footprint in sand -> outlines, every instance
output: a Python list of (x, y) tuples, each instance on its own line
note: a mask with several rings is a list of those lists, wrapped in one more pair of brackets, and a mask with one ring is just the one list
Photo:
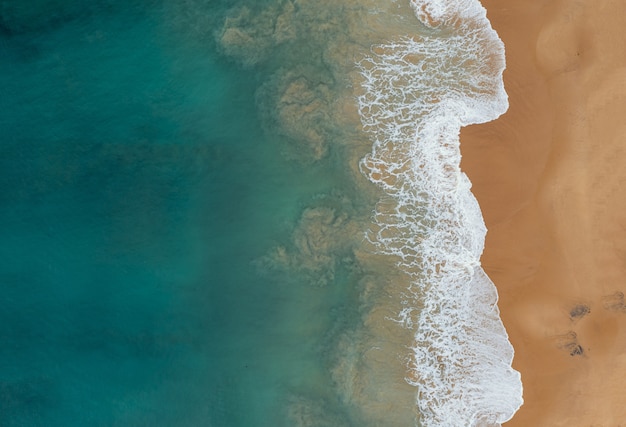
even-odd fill
[(576, 321), (582, 318), (591, 312), (590, 308), (588, 305), (582, 304), (576, 304), (569, 312), (570, 320), (575, 321)]
[[(558, 348), (566, 351), (571, 356), (584, 356), (584, 348), (579, 344), (577, 333), (573, 329), (563, 334), (553, 337)], [(602, 303), (604, 308), (609, 311), (626, 313), (626, 299), (624, 293), (620, 291), (616, 291), (615, 293), (602, 297)], [(573, 306), (569, 311), (569, 317), (574, 326), (580, 320), (592, 312), (589, 305), (580, 303)]]
[(603, 305), (606, 310), (617, 312), (622, 312), (626, 313), (626, 306), (624, 292), (618, 291), (610, 295), (604, 296), (602, 298)]
[(557, 347), (562, 349), (568, 352), (572, 356), (581, 356), (584, 354), (584, 350), (582, 346), (578, 342), (577, 334), (573, 331), (569, 331), (566, 333), (555, 337)]
[[(573, 329), (561, 335), (557, 335), (553, 337), (556, 343), (557, 348), (564, 350), (571, 356), (580, 356), (584, 355), (584, 350), (578, 340), (577, 333)], [(570, 320), (574, 325), (580, 320), (586, 316), (591, 312), (590, 306), (586, 304), (580, 303), (573, 306), (568, 312)]]

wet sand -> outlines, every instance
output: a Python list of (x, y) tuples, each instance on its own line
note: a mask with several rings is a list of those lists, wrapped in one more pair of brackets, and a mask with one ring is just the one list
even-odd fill
[(515, 350), (514, 368), (522, 373), (525, 404), (506, 426), (626, 426), (626, 304), (626, 140), (626, 20), (623, 1), (519, 0), (484, 0), (488, 16), (507, 48), (507, 68), (504, 78), (511, 105), (507, 114), (492, 123), (469, 127), (462, 131), (463, 170), (470, 176), (489, 231), (482, 263), (499, 290), (501, 315)]

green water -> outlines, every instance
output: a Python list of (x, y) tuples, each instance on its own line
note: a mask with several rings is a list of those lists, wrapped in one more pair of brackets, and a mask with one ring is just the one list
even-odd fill
[[(272, 97), (272, 76), (282, 67), (280, 54), (249, 64), (220, 47), (215, 34), (235, 4), (228, 1), (99, 1), (43, 0), (26, 2), (0, 1), (0, 337), (0, 426), (203, 426), (234, 427), (311, 425), (322, 426), (361, 425), (353, 410), (340, 398), (332, 375), (337, 339), (358, 322), (358, 271), (346, 244), (328, 244), (313, 251), (322, 261), (311, 266), (302, 252), (311, 233), (301, 228), (329, 223), (305, 216), (307, 208), (331, 220), (341, 214), (347, 222), (365, 208), (353, 195), (342, 151), (323, 145), (322, 158), (316, 160), (309, 145), (299, 145), (297, 132), (284, 131), (265, 106)], [(305, 75), (328, 81), (328, 72), (308, 66)], [(326, 143), (338, 135), (322, 130)], [(273, 255), (283, 250), (287, 261)]]

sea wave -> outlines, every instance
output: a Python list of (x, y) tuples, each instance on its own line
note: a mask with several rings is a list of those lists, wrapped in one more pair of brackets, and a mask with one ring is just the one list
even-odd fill
[(513, 350), (499, 315), (496, 289), (480, 265), (486, 231), (479, 205), (471, 192), (471, 183), (460, 167), (459, 131), (462, 126), (494, 120), (509, 107), (503, 84), (504, 46), (490, 25), (484, 9), (477, 0), (410, 0), (415, 14), (427, 28), (423, 33), (372, 47), (371, 54), (359, 63), (363, 93), (357, 98), (362, 125), (373, 143), (372, 152), (360, 161), (361, 171), (384, 191), (384, 197), (378, 204), (368, 238), (381, 253), (394, 258), (399, 268), (410, 278), (408, 287), (402, 297), (402, 308), (395, 320), (404, 327), (415, 331), (409, 372), (406, 381), (417, 387), (418, 418), (422, 426), (495, 426), (510, 419), (522, 403), (522, 387), (519, 373), (512, 369)]

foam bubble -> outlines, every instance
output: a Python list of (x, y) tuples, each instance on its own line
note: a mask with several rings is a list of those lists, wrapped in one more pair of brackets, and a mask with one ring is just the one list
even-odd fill
[(477, 0), (458, 0), (454, 1), (442, 0), (410, 0), (410, 4), (415, 13), (416, 17), (423, 23), (429, 27), (433, 28), (437, 28), (442, 25), (450, 25), (457, 21), (471, 19), (480, 21), (486, 19), (486, 13), (485, 9), (477, 5)]
[(408, 382), (416, 386), (420, 421), (423, 426), (462, 426), (497, 425), (511, 418), (522, 403), (520, 375), (511, 368), (513, 349), (498, 314), (496, 289), (479, 264), (486, 230), (478, 204), (470, 190), (472, 184), (460, 168), (459, 132), (461, 126), (493, 120), (509, 108), (501, 76), (504, 66), (504, 47), (487, 20), (485, 11), (477, 0), (410, 0), (416, 15), (423, 23), (438, 31), (428, 36), (408, 37), (372, 48), (372, 54), (360, 62), (364, 93), (357, 99), (363, 127), (373, 141), (372, 152), (361, 161), (361, 171), (385, 192), (385, 199), (380, 202), (374, 216), (374, 224), (368, 238), (380, 252), (394, 258), (402, 271), (411, 278), (397, 321), (405, 327), (414, 330), (413, 358)]

